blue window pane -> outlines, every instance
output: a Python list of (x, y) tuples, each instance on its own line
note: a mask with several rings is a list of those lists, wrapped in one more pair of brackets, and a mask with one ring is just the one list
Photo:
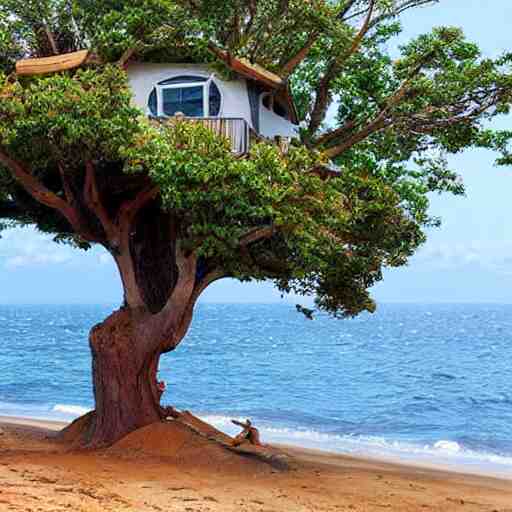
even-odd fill
[(148, 103), (148, 107), (151, 115), (155, 117), (158, 115), (157, 112), (157, 96), (156, 89), (153, 89), (149, 97)]
[(173, 115), (177, 112), (181, 111), (182, 113), (180, 98), (181, 98), (180, 89), (167, 89), (162, 91), (163, 102), (163, 106), (162, 111), (167, 115)]
[(220, 91), (219, 90), (215, 83), (212, 82), (210, 86), (209, 97), (209, 116), (218, 116), (220, 111), (221, 99)]
[(163, 99), (163, 111), (165, 115), (172, 116), (179, 112), (181, 112), (187, 116), (192, 117), (200, 117), (204, 116), (203, 101), (203, 86), (198, 86), (196, 87), (188, 87), (172, 89), (165, 89), (162, 91)]

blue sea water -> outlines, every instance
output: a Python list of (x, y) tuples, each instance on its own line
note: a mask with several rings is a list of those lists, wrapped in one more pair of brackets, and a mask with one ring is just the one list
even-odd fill
[[(294, 305), (199, 304), (190, 333), (176, 351), (162, 358), (160, 375), (169, 385), (164, 400), (182, 409), (191, 409), (228, 432), (234, 431), (229, 419), (250, 417), (261, 430), (264, 440), (359, 455), (392, 458), (413, 462), (442, 464), (464, 471), (491, 472), (512, 477), (512, 305), (381, 305), (377, 313), (339, 321), (320, 314), (311, 322), (295, 311)], [(113, 306), (11, 306), (0, 306), (0, 415), (15, 415), (70, 420), (92, 407), (88, 330), (108, 315)]]

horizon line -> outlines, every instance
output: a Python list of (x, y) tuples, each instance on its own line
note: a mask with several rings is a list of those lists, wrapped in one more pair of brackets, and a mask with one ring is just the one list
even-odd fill
[[(467, 301), (448, 300), (434, 301), (402, 301), (387, 300), (383, 301), (377, 301), (377, 308), (381, 305), (512, 305), (512, 301), (487, 300), (479, 301)], [(85, 301), (49, 302), (22, 302), (20, 301), (8, 302), (0, 300), (0, 306), (99, 306), (122, 307), (118, 301), (96, 302)], [(221, 300), (211, 301), (200, 301), (198, 305), (274, 305), (278, 304), (293, 306), (301, 301), (300, 299), (292, 300), (283, 299), (281, 300), (259, 301), (225, 301)]]

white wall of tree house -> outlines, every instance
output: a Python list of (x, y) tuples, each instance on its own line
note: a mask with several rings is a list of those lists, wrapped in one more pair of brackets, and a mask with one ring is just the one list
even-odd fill
[[(128, 76), (133, 92), (133, 102), (149, 116), (148, 99), (153, 89), (160, 82), (178, 76), (201, 76), (207, 78), (211, 76), (212, 72), (206, 65), (196, 64), (162, 64), (141, 63), (129, 65)], [(244, 78), (226, 81), (215, 75), (214, 80), (220, 91), (222, 97), (221, 108), (218, 117), (229, 118), (243, 118), (253, 130), (247, 82)], [(260, 134), (266, 137), (272, 138), (276, 136), (297, 137), (297, 127), (292, 122), (277, 115), (263, 106), (260, 97)]]

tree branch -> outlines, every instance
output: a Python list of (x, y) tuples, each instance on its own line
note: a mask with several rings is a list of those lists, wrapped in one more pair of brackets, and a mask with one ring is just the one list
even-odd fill
[(191, 321), (194, 307), (203, 291), (214, 282), (228, 276), (222, 269), (217, 269), (210, 272), (203, 277), (203, 279), (196, 283), (190, 298), (189, 303), (184, 313), (182, 321), (176, 334), (176, 338), (178, 342), (175, 346), (183, 339), (184, 335), (187, 331)]
[[(370, 25), (370, 28), (387, 19), (399, 16), (399, 15), (407, 10), (417, 7), (419, 7), (431, 4), (437, 3), (441, 0), (404, 0), (403, 2), (391, 10), (385, 11), (380, 14), (374, 18)], [(367, 12), (367, 8), (355, 12), (346, 17), (343, 18), (343, 21), (347, 22), (351, 20), (359, 17), (363, 15)], [(347, 11), (344, 16), (348, 13)]]
[(122, 55), (117, 62), (118, 66), (124, 69), (126, 69), (127, 65), (130, 60), (140, 48), (140, 42), (139, 42), (134, 45), (135, 46), (130, 47), (124, 51)]
[(86, 172), (84, 186), (84, 197), (87, 207), (96, 215), (102, 226), (105, 232), (108, 242), (114, 246), (118, 245), (119, 241), (119, 233), (101, 199), (98, 187), (95, 167), (91, 161), (87, 161), (85, 164)]
[(115, 224), (118, 231), (119, 243), (118, 249), (114, 255), (117, 263), (120, 268), (125, 290), (125, 299), (130, 305), (145, 306), (137, 281), (136, 276), (133, 258), (130, 250), (132, 227), (135, 218), (138, 212), (151, 200), (157, 197), (159, 190), (157, 186), (152, 186), (142, 189), (133, 200), (127, 201), (122, 204), (116, 217)]
[(337, 17), (341, 20), (344, 20), (345, 17), (352, 8), (357, 2), (359, 0), (348, 0), (344, 7), (339, 12)]
[(80, 224), (80, 231), (78, 234), (85, 240), (91, 242), (101, 242), (101, 238), (91, 232), (88, 220), (80, 209), (80, 204), (74, 192), (67, 173), (62, 164), (58, 162), (59, 173), (61, 177), (62, 186), (63, 188), (67, 203), (73, 208), (77, 219)]
[(45, 22), (44, 27), (44, 32), (49, 44), (52, 51), (54, 55), (58, 55), (59, 54), (59, 50), (54, 37), (47, 24)]
[[(196, 282), (197, 264), (197, 256), (193, 253), (186, 257), (178, 242), (176, 245), (176, 265), (178, 269), (178, 278), (174, 287), (165, 306), (157, 316), (162, 318), (166, 325), (166, 330), (173, 334), (171, 337), (174, 338), (178, 326), (181, 322), (182, 318), (188, 307), (193, 294)], [(169, 343), (173, 343), (173, 338)]]
[(270, 238), (275, 232), (274, 226), (263, 226), (265, 227), (260, 227), (252, 229), (241, 237), (240, 238), (239, 243), (240, 247), (244, 247), (252, 243), (265, 239)]
[(398, 16), (404, 12), (412, 8), (424, 6), (431, 4), (438, 3), (440, 0), (405, 0), (402, 4), (398, 5), (395, 9), (387, 13), (385, 12), (376, 17), (371, 23), (371, 27), (372, 27), (386, 19)]
[(498, 89), (487, 91), (478, 100), (472, 96), (460, 100), (457, 104), (444, 107), (437, 107), (429, 106), (420, 111), (410, 114), (388, 119), (386, 117), (392, 107), (399, 103), (404, 96), (408, 94), (407, 81), (400, 88), (376, 119), (348, 139), (335, 146), (328, 148), (325, 153), (328, 157), (333, 158), (341, 154), (373, 133), (385, 128), (398, 124), (415, 134), (431, 134), (437, 129), (447, 128), (454, 125), (474, 120), (494, 106), (500, 93)]
[[(386, 122), (386, 117), (393, 107), (400, 103), (402, 99), (412, 92), (410, 88), (411, 82), (419, 73), (425, 64), (432, 56), (434, 52), (428, 52), (420, 61), (395, 93), (386, 101), (386, 105), (379, 113), (376, 118), (359, 131), (340, 143), (327, 149), (325, 153), (330, 159), (340, 155), (354, 145), (360, 142), (373, 133), (382, 129), (391, 123)], [(318, 139), (316, 144), (319, 145), (331, 142), (340, 136), (342, 136), (346, 133), (345, 126), (338, 129), (327, 133)]]
[(134, 199), (124, 202), (120, 207), (116, 222), (118, 225), (125, 224), (131, 225), (137, 214), (140, 210), (152, 200), (157, 198), (160, 190), (158, 186), (150, 184), (139, 192)]
[(47, 188), (36, 178), (25, 167), (22, 163), (9, 157), (5, 151), (0, 146), (0, 163), (4, 165), (12, 174), (17, 181), (31, 197), (40, 203), (50, 208), (57, 210), (66, 218), (73, 228), (79, 233), (81, 226), (76, 211), (65, 201)]
[(311, 49), (317, 40), (320, 34), (319, 32), (312, 32), (308, 38), (304, 46), (291, 58), (283, 65), (279, 74), (284, 78), (288, 78), (293, 72), (304, 60), (308, 55)]
[(248, 7), (249, 12), (249, 16), (244, 29), (243, 37), (247, 40), (252, 30), (257, 14), (257, 0), (249, 0)]
[(63, 166), (59, 163), (58, 166), (62, 184), (63, 188), (68, 204), (72, 205), (75, 200), (75, 196), (73, 192), (67, 175)]
[(321, 137), (317, 138), (314, 145), (319, 146), (323, 145), (342, 136), (346, 133), (353, 129), (356, 124), (354, 119), (348, 121), (341, 127), (331, 131), (324, 133)]
[[(403, 123), (412, 133), (421, 134), (430, 134), (437, 129), (447, 128), (456, 124), (471, 121), (476, 119), (496, 104), (499, 91), (491, 91), (486, 97), (481, 99), (475, 103), (473, 98), (469, 98), (460, 102), (460, 104), (445, 109), (433, 107), (428, 107), (422, 111), (413, 114), (410, 118), (398, 119), (397, 121)], [(434, 117), (437, 113), (443, 116), (438, 118)]]
[(209, 272), (201, 281), (196, 282), (187, 305), (183, 311), (181, 316), (170, 339), (163, 348), (164, 351), (172, 350), (176, 348), (184, 337), (189, 327), (192, 320), (194, 308), (200, 296), (205, 289), (214, 282), (224, 277), (227, 277), (226, 273), (220, 269)]
[(210, 285), (214, 282), (228, 276), (222, 269), (217, 269), (210, 272), (203, 277), (200, 281), (195, 284), (194, 290), (191, 297), (191, 302), (196, 302), (203, 291)]
[(370, 0), (369, 8), (364, 22), (354, 39), (348, 51), (342, 54), (333, 60), (328, 67), (316, 90), (316, 97), (314, 106), (310, 118), (309, 128), (310, 133), (314, 133), (319, 128), (325, 117), (330, 100), (330, 87), (332, 82), (343, 63), (358, 51), (363, 40), (370, 27), (371, 19), (374, 11), (376, 0)]
[(346, 140), (334, 146), (328, 148), (325, 152), (326, 156), (332, 159), (346, 151), (356, 144), (362, 141), (372, 134), (390, 125), (390, 122), (386, 120), (388, 109), (386, 108), (371, 122), (366, 125), (363, 129), (352, 135)]
[(370, 27), (371, 18), (372, 18), (375, 6), (376, 0), (370, 0), (370, 4), (369, 6), (367, 15), (363, 24), (360, 30), (353, 41), (352, 45), (348, 52), (349, 53), (342, 58), (345, 60), (347, 59), (355, 53), (356, 53), (359, 48), (364, 37), (368, 31)]

